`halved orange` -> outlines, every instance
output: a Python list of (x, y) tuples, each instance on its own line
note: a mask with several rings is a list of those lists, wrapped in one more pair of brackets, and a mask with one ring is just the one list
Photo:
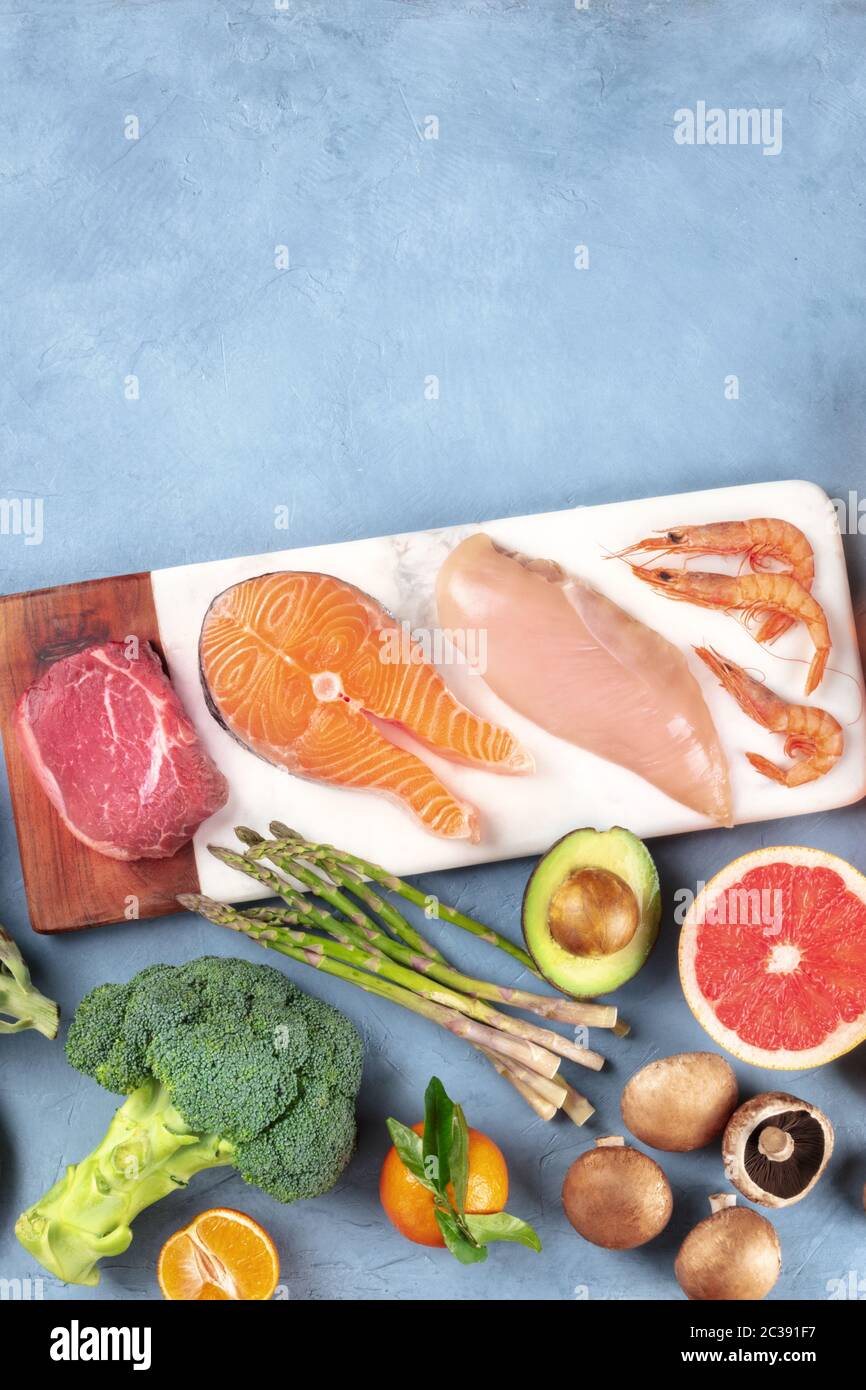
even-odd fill
[(279, 1264), (277, 1251), (271, 1238), (258, 1223), (244, 1213), (232, 1209), (214, 1208), (201, 1213), (186, 1227), (173, 1234), (161, 1249), (157, 1271), (158, 1282), (165, 1298), (174, 1301), (267, 1301), (273, 1297), (279, 1278)]

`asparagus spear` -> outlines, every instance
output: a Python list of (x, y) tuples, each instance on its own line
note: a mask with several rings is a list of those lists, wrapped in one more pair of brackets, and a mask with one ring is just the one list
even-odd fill
[[(560, 1078), (555, 1079), (534, 1069), (540, 1054), (536, 1048), (533, 1065), (525, 1064), (513, 1051), (500, 1048), (465, 1035), (505, 1079), (510, 1081), (541, 1118), (550, 1119), (561, 1105), (576, 1124), (582, 1124), (594, 1111), (589, 1102)], [(297, 938), (294, 951), (284, 939), (276, 941), (277, 929), (264, 930), (258, 929), (258, 921), (227, 906), (197, 895), (185, 895), (178, 899), (184, 906), (201, 913), (216, 923), (240, 930), (265, 946), (280, 950), (291, 957), (314, 967), (328, 969), (323, 958), (334, 945), (304, 933), (287, 933)], [(407, 1007), (413, 1007), (400, 988), (395, 992), (384, 996)], [(427, 1016), (460, 1034), (461, 1030), (455, 1019), (449, 1026), (442, 1015), (435, 1017), (427, 1011)], [(251, 913), (266, 922), (277, 914), (268, 909), (252, 909)], [(341, 976), (365, 987), (355, 970)], [(352, 946), (345, 946), (346, 958), (351, 960)], [(363, 956), (363, 948), (354, 948)], [(327, 973), (340, 973), (332, 969)], [(246, 917), (246, 924), (239, 919)]]
[[(616, 1023), (616, 1008), (539, 995), (466, 976), (448, 965), (419, 954), (395, 941), (366, 917), (367, 926), (362, 929), (367, 940), (392, 959), (449, 987), (498, 1004), (502, 1004), (575, 1025), (609, 1027)], [(248, 850), (243, 860), (257, 862), (260, 856), (267, 855), (284, 872), (307, 886), (344, 913), (347, 901), (342, 894), (323, 887), (320, 875), (310, 869), (296, 856), (288, 856), (282, 850), (281, 843), (260, 841)], [(302, 896), (292, 893), (290, 908), (303, 914), (304, 906)], [(340, 923), (315, 921), (334, 936)], [(229, 850), (218, 855), (225, 862), (236, 863)], [(582, 1061), (577, 1048), (564, 1054), (577, 1061)], [(283, 890), (284, 900), (288, 901), (288, 894)]]
[[(302, 857), (315, 859), (327, 872), (338, 876), (345, 885), (368, 878), (375, 881), (423, 909), (424, 913), (458, 926), (509, 954), (540, 979), (544, 979), (529, 954), (492, 929), (436, 899), (434, 912), (430, 912), (430, 898), (408, 883), (372, 862), (329, 845), (315, 844), (308, 841), (283, 823), (275, 820), (270, 823), (271, 834), (291, 845)], [(585, 1009), (604, 1010), (612, 1022), (602, 1022), (600, 1014), (591, 1024), (589, 1019), (582, 1020), (589, 1026), (612, 1027), (616, 1036), (623, 1037), (630, 1033), (630, 1024), (618, 1018), (615, 1006), (584, 1005)], [(445, 958), (427, 942), (420, 949), (443, 963)]]
[[(332, 846), (311, 844), (280, 821), (271, 821), (269, 829), (276, 838), (291, 840), (317, 853), (324, 862), (330, 859), (353, 868), (359, 875), (377, 882), (410, 902), (428, 911), (430, 907), (429, 897), (405, 881), (387, 871), (380, 866)], [(506, 952), (537, 976), (541, 978), (529, 954), (492, 929), (448, 906), (437, 901), (433, 915), (463, 929), (482, 940)]]
[[(432, 987), (422, 971), (396, 963), (374, 944), (369, 944), (362, 936), (352, 940), (352, 932), (342, 931), (337, 942), (322, 940), (295, 928), (308, 924), (303, 913), (287, 911), (282, 917), (279, 910), (268, 912), (266, 919), (278, 934), (282, 932), (295, 944), (310, 949), (321, 949), (324, 954), (371, 971), (501, 1030), (523, 1038), (553, 1053), (593, 1070), (600, 1070), (605, 1062), (601, 1055), (585, 1047), (580, 1047), (553, 1030), (513, 1018), (483, 1002), (475, 993), (456, 986), (440, 989)], [(317, 913), (316, 918), (324, 918), (325, 928), (334, 936), (342, 924)], [(257, 923), (263, 919), (253, 912), (236, 914)], [(243, 923), (237, 922), (236, 926), (243, 931)], [(292, 926), (285, 921), (292, 918)]]
[[(316, 927), (349, 948), (366, 950), (369, 958), (386, 956), (420, 976), (426, 976), (457, 990), (465, 1014), (468, 1006), (460, 991), (470, 989), (476, 1023), (482, 991), (491, 991), (490, 998), (521, 1008), (536, 1008), (523, 1001), (531, 999), (539, 1003), (541, 1016), (613, 1028), (617, 1036), (625, 1036), (630, 1029), (613, 1007), (532, 995), (478, 981), (457, 971), (401, 915), (360, 877), (362, 873), (425, 908), (428, 900), (410, 885), (361, 858), (303, 840), (280, 822), (271, 822), (271, 833), (279, 837), (278, 842), (265, 842), (257, 832), (240, 826), (238, 836), (248, 846), (246, 856), (211, 846), (214, 855), (256, 879), (286, 903), (286, 909), (250, 908), (245, 915), (249, 926), (262, 922)], [(548, 1113), (550, 1105), (558, 1104), (578, 1125), (595, 1112), (587, 1100), (564, 1082), (553, 1083), (525, 1066), (523, 1079), (515, 1071), (522, 1063), (500, 1051), (498, 1070), (520, 1089), (537, 1113)], [(333, 958), (326, 965), (322, 942), (315, 937), (312, 944), (291, 946), (285, 941), (276, 947), (292, 957), (335, 974)], [(601, 1066), (603, 1058), (573, 1046), (551, 1030), (536, 1030), (547, 1038), (538, 1045), (593, 1066)], [(496, 933), (448, 908), (436, 914), (459, 925), (473, 924), (466, 929), (507, 951), (510, 944)], [(304, 885), (344, 915), (345, 922), (321, 910), (293, 885)], [(353, 901), (353, 897), (378, 914), (399, 940), (395, 941)], [(437, 1003), (439, 992), (426, 989), (427, 1004), (456, 1015), (459, 1011)], [(347, 966), (352, 981), (373, 992), (383, 992), (363, 983), (365, 976)], [(501, 1029), (504, 1019), (517, 1032), (508, 1016), (494, 1009), (492, 1022)], [(284, 878), (259, 861), (268, 857), (290, 877)], [(555, 1099), (541, 1095), (540, 1086), (558, 1086)], [(518, 947), (507, 952), (529, 961)], [(468, 1038), (480, 1051), (486, 1051), (478, 1039)], [(431, 1016), (430, 1011), (415, 1006), (413, 1010)], [(413, 1004), (401, 998), (396, 1000), (411, 1008)], [(451, 1019), (450, 1031), (460, 1031)], [(508, 1066), (502, 1071), (503, 1057), (507, 1057)]]
[(561, 1108), (577, 1126), (582, 1126), (595, 1111), (593, 1107), (588, 1100), (563, 1080), (562, 1084), (566, 1092), (566, 1097), (562, 1103)]
[(549, 1121), (558, 1113), (558, 1106), (550, 1100), (545, 1099), (535, 1088), (516, 1072), (510, 1060), (492, 1053), (484, 1047), (477, 1049), (485, 1056), (500, 1076), (510, 1082), (542, 1120)]
[[(431, 989), (423, 977), (392, 962), (382, 955), (366, 948), (362, 943), (344, 943), (314, 936), (304, 931), (280, 926), (262, 927), (256, 922), (250, 923), (243, 913), (225, 905), (209, 903), (211, 921), (218, 915), (221, 925), (229, 926), (256, 939), (265, 939), (322, 954), (330, 960), (341, 962), (370, 972), (496, 1029), (524, 1039), (528, 1046), (524, 1059), (530, 1066), (546, 1075), (554, 1075), (559, 1065), (547, 1044), (565, 1042), (558, 1035), (502, 1014), (482, 1002), (451, 990)], [(585, 1064), (597, 1070), (604, 1060), (589, 1053)]]
[[(350, 886), (357, 897), (377, 914), (398, 938), (413, 950), (445, 964), (445, 957), (419, 933), (410, 924), (401, 913), (365, 883), (357, 875), (353, 875), (354, 882), (350, 881), (347, 873), (336, 862), (327, 868), (329, 876), (345, 886)], [(263, 854), (270, 858), (274, 857), (264, 846), (269, 844), (276, 851), (277, 842), (269, 842), (257, 832), (247, 827), (235, 827), (235, 834), (248, 848), (247, 852), (251, 858), (258, 858)], [(285, 845), (294, 847), (296, 842), (290, 839)]]
[(278, 928), (261, 925), (246, 918), (234, 910), (203, 895), (183, 894), (176, 899), (188, 910), (197, 912), (213, 922), (241, 932), (265, 947), (275, 950), (300, 963), (307, 964), (358, 986), (366, 991), (400, 1004), (472, 1043), (486, 1046), (489, 1050), (512, 1058), (543, 1077), (552, 1078), (559, 1066), (559, 1058), (532, 1043), (503, 1033), (497, 1029), (395, 983), (331, 958), (320, 949), (324, 943), (317, 940), (315, 949), (294, 944), (280, 937)]
[[(292, 842), (305, 857), (314, 857), (326, 867), (332, 865), (347, 873), (354, 871), (354, 876), (372, 879), (416, 905), (423, 908), (426, 916), (432, 916), (458, 926), (510, 955), (538, 978), (544, 980), (543, 976), (528, 953), (489, 927), (435, 899), (435, 910), (430, 911), (431, 897), (422, 893), (410, 884), (370, 861), (331, 846), (310, 842), (282, 822), (275, 820), (270, 822), (269, 829), (275, 837)], [(600, 1027), (612, 1026), (616, 1036), (623, 1037), (630, 1033), (632, 1026), (620, 1018), (612, 1024), (595, 1023)], [(426, 942), (427, 953), (440, 960), (446, 959), (433, 947)], [(616, 1017), (616, 1009), (612, 1006), (595, 1006), (610, 1008)]]
[[(200, 900), (184, 902), (193, 910), (205, 910), (210, 919), (240, 930), (245, 929), (239, 918), (244, 915), (248, 923), (247, 933), (265, 945), (271, 943), (254, 929), (260, 922), (271, 926), (288, 921), (300, 923), (310, 919), (317, 928), (337, 934), (338, 940), (351, 947), (354, 932), (358, 929), (317, 910), (304, 895), (296, 894), (287, 883), (282, 890), (284, 898), (297, 904), (297, 909), (252, 908), (241, 914), (225, 905)], [(496, 1055), (500, 1061), (497, 1070), (511, 1082), (538, 1113), (548, 1117), (571, 1096), (584, 1105), (583, 1118), (574, 1114), (575, 1123), (582, 1123), (594, 1111), (584, 1098), (560, 1081), (555, 1082), (541, 1076), (512, 1057), (495, 1053), (476, 1042), (476, 1046), (491, 1060)], [(551, 1031), (549, 1037), (558, 1044), (557, 1051), (572, 1046)], [(301, 959), (308, 964), (321, 964), (321, 959), (316, 960), (305, 954)], [(316, 938), (312, 938), (314, 951), (327, 944)], [(278, 891), (275, 875), (273, 882), (268, 881), (266, 885)], [(227, 862), (232, 862), (235, 857), (230, 851), (226, 853)], [(369, 945), (370, 954), (379, 954), (374, 946)], [(358, 944), (362, 947), (366, 944), (363, 936)], [(319, 958), (326, 952), (319, 950)], [(579, 1060), (589, 1060), (580, 1055)]]
[[(481, 1052), (502, 1077), (510, 1082), (541, 1119), (549, 1120), (556, 1114), (561, 1103), (569, 1097), (564, 1083), (550, 1082), (511, 1059), (492, 1052), (487, 1048), (476, 1043), (475, 1048)], [(277, 925), (285, 923), (300, 924), (305, 919), (301, 913), (286, 909), (263, 907), (245, 908), (242, 915), (255, 922)], [(548, 1087), (556, 1087), (551, 1100)], [(327, 922), (327, 914), (319, 914)], [(590, 1106), (588, 1113), (594, 1113)], [(342, 933), (338, 939), (344, 940)], [(577, 1092), (572, 1091), (572, 1095), (577, 1096)]]
[[(495, 931), (436, 898), (434, 912), (430, 912), (431, 899), (409, 883), (368, 860), (330, 845), (313, 844), (280, 820), (272, 820), (269, 827), (272, 834), (296, 855), (313, 860), (358, 895), (365, 897), (353, 884), (362, 884), (370, 898), (375, 897), (363, 882), (364, 878), (370, 878), (423, 909), (426, 916), (433, 916), (459, 927), (516, 959), (539, 980), (544, 980), (531, 955)], [(561, 1017), (566, 1022), (580, 1022), (599, 1029), (612, 1028), (617, 1037), (627, 1037), (632, 1025), (619, 1017), (613, 1005), (586, 1004), (581, 1007), (596, 1016), (582, 1019), (566, 1020), (563, 1015), (548, 1013), (547, 1017)], [(445, 956), (411, 928), (404, 917), (398, 913), (400, 922), (421, 944), (419, 949), (439, 962), (446, 963)], [(254, 831), (249, 831), (257, 845), (262, 838)], [(402, 930), (394, 929), (402, 940), (409, 940)], [(602, 1022), (602, 1017), (609, 1017), (610, 1022)]]
[(361, 943), (349, 945), (311, 936), (300, 929), (276, 928), (280, 940), (287, 939), (293, 944), (321, 952), (331, 958), (344, 961), (381, 976), (501, 1031), (523, 1039), (545, 1051), (571, 1060), (592, 1070), (600, 1070), (604, 1063), (603, 1057), (585, 1048), (579, 1048), (555, 1032), (507, 1015), (471, 995), (450, 989), (431, 987), (421, 974), (396, 964), (381, 953), (365, 948)]
[[(601, 1070), (604, 1064), (604, 1057), (583, 1045), (577, 1045), (553, 1030), (512, 1018), (494, 1009), (493, 1013), (498, 1021), (493, 1025), (535, 1042), (560, 1056), (592, 1070)], [(240, 915), (255, 923), (263, 923), (276, 927), (296, 928), (316, 924), (308, 920), (306, 914), (288, 909), (247, 908)], [(392, 963), (384, 953), (362, 939), (353, 941), (345, 926), (332, 919), (333, 926), (325, 927), (346, 948), (356, 953), (360, 949), (380, 958), (378, 965), (363, 966), (396, 979), (386, 968)], [(431, 991), (420, 966), (410, 987), (444, 1000), (443, 991)], [(465, 1007), (465, 993), (456, 989), (456, 996), (464, 1001), (463, 1005), (451, 1003), (452, 1008)], [(475, 1002), (478, 996), (469, 995), (470, 1001)], [(319, 939), (315, 939), (315, 948), (322, 944)], [(355, 963), (360, 963), (358, 955), (354, 954)], [(325, 946), (325, 954), (333, 954)], [(483, 1017), (479, 1011), (472, 1016)]]
[(576, 1125), (582, 1126), (595, 1111), (589, 1101), (572, 1087), (559, 1075), (549, 1081), (528, 1071), (512, 1059), (490, 1056), (489, 1059), (499, 1073), (508, 1077), (540, 1117), (548, 1119), (560, 1108)]

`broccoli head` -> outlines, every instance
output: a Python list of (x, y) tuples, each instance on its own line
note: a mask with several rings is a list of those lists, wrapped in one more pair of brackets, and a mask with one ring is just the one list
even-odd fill
[(98, 1147), (84, 1161), (70, 1167), (50, 1191), (19, 1218), (16, 1229), (20, 1242), (51, 1272), (67, 1282), (96, 1285), (100, 1257), (122, 1253), (132, 1240), (131, 1221), (143, 1208), (187, 1183), (196, 1172), (219, 1165), (233, 1165), (244, 1179), (285, 1203), (322, 1194), (334, 1185), (351, 1157), (355, 1140), (355, 1101), (361, 1077), (362, 1046), (354, 1026), (337, 1010), (303, 993), (279, 970), (237, 959), (206, 956), (181, 966), (153, 965), (125, 984), (101, 984), (82, 1000), (69, 1028), (66, 1049), (70, 1064), (108, 1089), (128, 1096)]

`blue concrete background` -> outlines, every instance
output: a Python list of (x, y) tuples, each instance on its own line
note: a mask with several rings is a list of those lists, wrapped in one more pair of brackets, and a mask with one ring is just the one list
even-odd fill
[[(0, 22), (2, 72), (2, 492), (44, 499), (43, 544), (0, 535), (3, 591), (301, 544), (743, 481), (804, 476), (841, 498), (863, 487), (863, 169), (866, 8), (839, 0), (729, 0), (723, 3), (542, 0), (368, 0), (135, 3), (7, 0)], [(341, 1005), (367, 1038), (359, 1154), (333, 1195), (283, 1210), (227, 1173), (210, 1174), (140, 1218), (131, 1251), (105, 1268), (100, 1298), (154, 1298), (156, 1253), (166, 1236), (208, 1204), (242, 1205), (277, 1236), (290, 1298), (678, 1299), (672, 1257), (721, 1179), (715, 1152), (664, 1159), (677, 1196), (672, 1225), (655, 1244), (630, 1254), (606, 1254), (580, 1241), (564, 1220), (557, 1196), (566, 1167), (599, 1134), (617, 1128), (620, 1085), (647, 1057), (705, 1045), (678, 989), (671, 896), (751, 847), (772, 842), (825, 846), (866, 869), (862, 807), (830, 815), (654, 843), (669, 910), (651, 963), (620, 995), (634, 1038), (600, 1043), (612, 1065), (584, 1083), (599, 1112), (587, 1131), (541, 1123), (457, 1041), (339, 984), (296, 972), (301, 984)], [(513, 1209), (539, 1226), (544, 1254), (502, 1246), (475, 1270), (403, 1241), (384, 1222), (375, 1191), (388, 1114), (414, 1121), (433, 1070), (509, 1155)], [(14, 1216), (98, 1139), (115, 1101), (66, 1066), (60, 1048), (31, 1035), (0, 1039), (0, 1277), (36, 1274), (11, 1236)], [(853, 1276), (866, 1297), (866, 1221), (862, 1208), (866, 1051), (817, 1072), (790, 1076), (739, 1069), (746, 1093), (781, 1083), (824, 1106), (836, 1125), (839, 1149), (819, 1190), (777, 1219), (785, 1265), (775, 1296), (820, 1300)], [(182, 917), (49, 940), (30, 934), (6, 789), (0, 812), (0, 914), (26, 947), (38, 980), (70, 1013), (84, 990), (157, 961), (245, 949), (235, 939)], [(783, 108), (783, 152), (675, 144), (673, 112), (697, 103)], [(526, 862), (430, 878), (430, 888), (516, 936)], [(517, 978), (483, 947), (447, 937), (465, 967)], [(853, 520), (845, 544), (862, 615), (866, 545)], [(273, 528), (279, 506), (289, 507), (289, 532)], [(589, 269), (574, 269), (577, 245), (588, 247)], [(725, 399), (727, 376), (739, 377), (739, 400)], [(44, 1297), (64, 1298), (64, 1288), (46, 1280)]]

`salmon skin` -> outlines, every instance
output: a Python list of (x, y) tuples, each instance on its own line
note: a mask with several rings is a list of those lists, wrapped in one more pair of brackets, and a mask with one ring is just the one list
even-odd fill
[(478, 814), (474, 807), (457, 800), (420, 757), (390, 742), (373, 719), (396, 723), (444, 757), (499, 772), (531, 772), (534, 763), (508, 731), (479, 718), (455, 699), (421, 650), (384, 608), (361, 590), (330, 575), (306, 572), (275, 572), (237, 583), (214, 598), (204, 618), (199, 650), (202, 685), (210, 711), (238, 741), (269, 762), (307, 779), (383, 793), (407, 807), (432, 832), (443, 837), (479, 839)]
[(486, 682), (502, 700), (549, 732), (633, 772), (678, 801), (718, 824), (733, 823), (727, 763), (702, 692), (679, 649), (583, 581), (567, 574), (551, 560), (532, 560), (500, 549), (484, 534), (475, 534), (459, 544), (444, 563), (437, 580), (438, 622), (448, 629), (478, 628), (486, 631)]

